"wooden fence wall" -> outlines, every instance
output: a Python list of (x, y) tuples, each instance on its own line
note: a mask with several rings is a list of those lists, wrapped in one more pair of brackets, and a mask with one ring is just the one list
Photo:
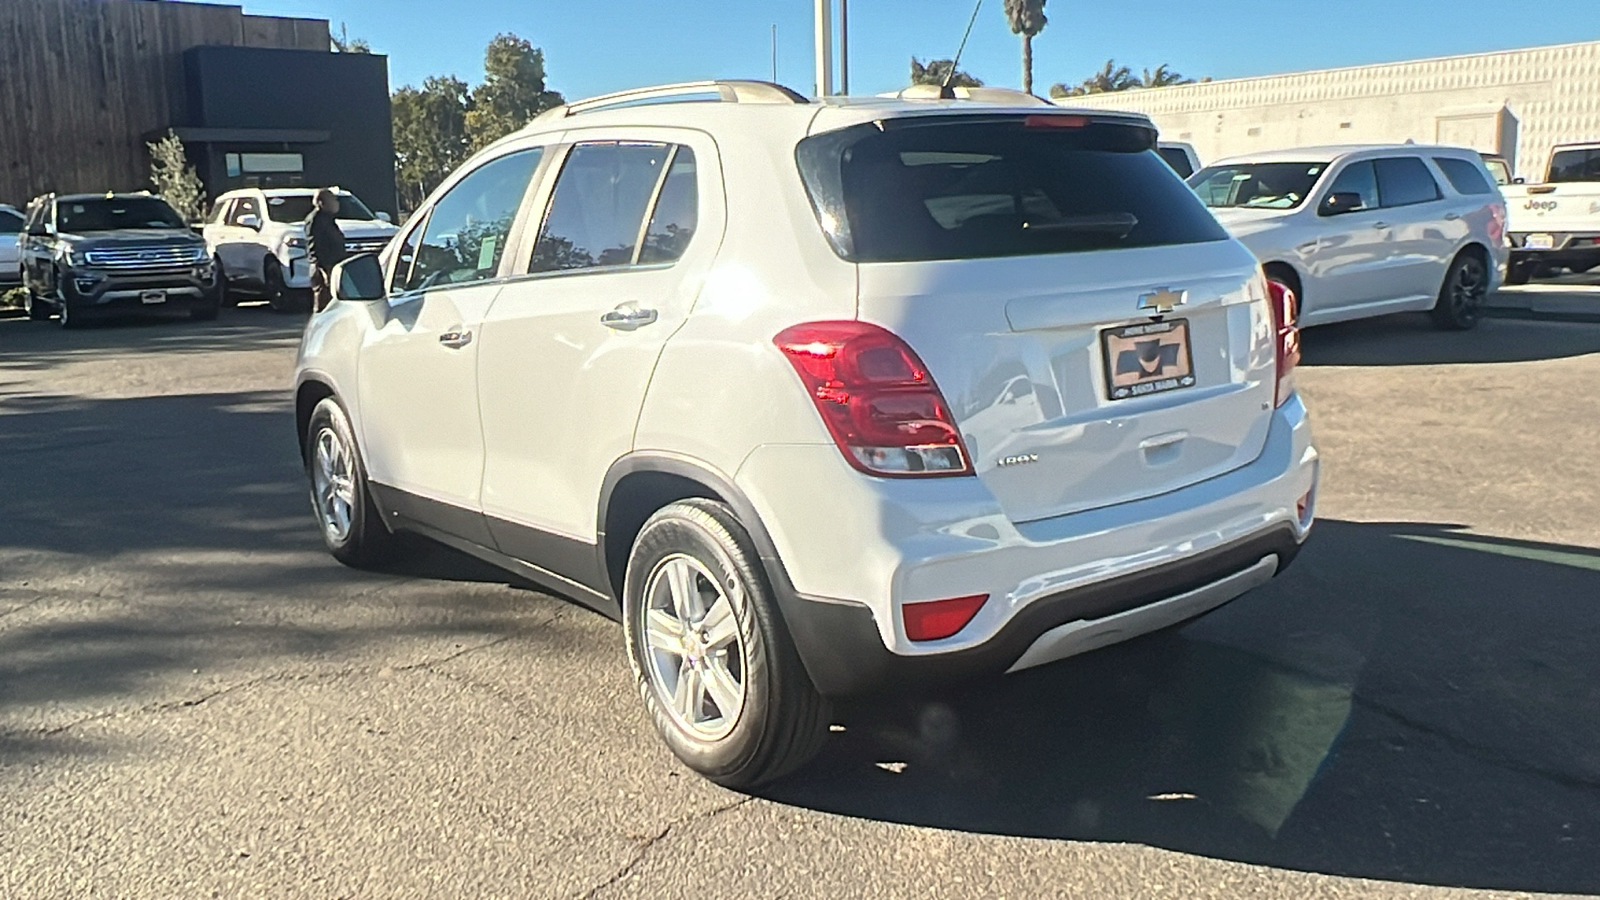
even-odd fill
[(0, 201), (20, 205), (41, 193), (141, 189), (148, 186), (149, 158), (144, 139), (150, 134), (185, 122), (187, 102), (183, 52), (193, 46), (220, 45), (329, 50), (328, 21), (244, 15), (240, 7), (166, 0), (0, 0)]

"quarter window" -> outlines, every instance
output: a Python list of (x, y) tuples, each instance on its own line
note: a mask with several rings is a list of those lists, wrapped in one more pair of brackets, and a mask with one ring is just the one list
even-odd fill
[(1382, 206), (1388, 208), (1432, 202), (1441, 198), (1438, 186), (1427, 166), (1420, 158), (1414, 157), (1381, 158), (1375, 162)]
[(540, 147), (500, 156), (467, 175), (435, 204), (425, 224), (408, 236), (400, 252), (402, 267), (410, 256), (408, 272), (397, 272), (393, 283), (404, 290), (419, 290), (486, 280), (497, 276), (512, 226), (543, 152)]
[(1468, 160), (1446, 157), (1435, 157), (1434, 161), (1458, 193), (1465, 195), (1484, 195), (1493, 193), (1494, 189), (1489, 180), (1477, 166)]
[[(570, 150), (555, 185), (549, 211), (534, 250), (530, 271), (539, 272), (625, 266), (637, 262), (641, 233), (652, 197), (656, 195), (672, 147), (665, 144), (609, 142), (578, 144)], [(663, 221), (656, 254), (672, 254), (671, 235)], [(693, 180), (692, 157), (689, 153), (687, 179)]]
[(639, 258), (641, 264), (673, 263), (682, 256), (697, 227), (698, 208), (696, 160), (693, 151), (688, 146), (679, 146), (673, 156), (647, 229)]
[(1323, 212), (1326, 213), (1329, 202), (1334, 194), (1355, 194), (1361, 197), (1361, 206), (1351, 211), (1375, 210), (1380, 206), (1378, 184), (1373, 163), (1369, 161), (1360, 161), (1347, 165), (1334, 181), (1323, 203)]

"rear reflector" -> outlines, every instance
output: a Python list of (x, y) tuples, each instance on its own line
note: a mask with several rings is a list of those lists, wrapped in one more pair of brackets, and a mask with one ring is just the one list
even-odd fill
[(1282, 406), (1294, 392), (1293, 374), (1301, 359), (1300, 338), (1298, 326), (1298, 299), (1293, 290), (1283, 283), (1267, 278), (1269, 304), (1273, 322), (1277, 377), (1275, 400), (1277, 406)]
[(959, 632), (967, 625), (986, 602), (988, 598), (986, 594), (935, 601), (902, 604), (902, 611), (907, 637), (913, 641), (929, 641), (947, 638)]

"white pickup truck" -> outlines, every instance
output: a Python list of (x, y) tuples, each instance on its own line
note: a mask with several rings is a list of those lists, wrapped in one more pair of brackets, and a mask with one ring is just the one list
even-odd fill
[(1554, 149), (1545, 182), (1536, 184), (1512, 184), (1501, 187), (1508, 207), (1508, 236), (1512, 246), (1507, 282), (1514, 285), (1561, 268), (1582, 273), (1600, 265), (1600, 143), (1559, 145)]

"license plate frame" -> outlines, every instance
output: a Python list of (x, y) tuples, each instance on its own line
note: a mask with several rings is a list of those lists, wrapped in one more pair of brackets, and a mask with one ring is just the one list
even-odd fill
[(1189, 319), (1179, 318), (1103, 329), (1100, 336), (1107, 399), (1114, 401), (1125, 400), (1193, 387), (1197, 383), (1193, 370), (1192, 336)]
[(168, 292), (165, 290), (147, 290), (140, 293), (140, 300), (143, 305), (154, 305), (163, 304), (168, 301)]
[(1554, 235), (1547, 233), (1531, 233), (1525, 238), (1524, 243), (1525, 248), (1535, 250), (1553, 250), (1555, 244)]

